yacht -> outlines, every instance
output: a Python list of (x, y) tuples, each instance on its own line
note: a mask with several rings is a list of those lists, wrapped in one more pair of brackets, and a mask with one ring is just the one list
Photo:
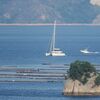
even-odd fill
[(53, 35), (51, 41), (49, 52), (48, 52), (44, 55), (49, 56), (65, 56), (66, 55), (62, 50), (61, 52), (60, 48), (56, 48), (55, 38), (56, 36), (56, 21), (54, 22), (54, 26)]

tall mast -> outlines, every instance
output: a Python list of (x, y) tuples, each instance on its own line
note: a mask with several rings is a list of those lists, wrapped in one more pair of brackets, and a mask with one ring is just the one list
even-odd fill
[(55, 48), (55, 41), (56, 29), (56, 21), (55, 19), (54, 26), (53, 37), (53, 46), (52, 44), (53, 47), (53, 51)]

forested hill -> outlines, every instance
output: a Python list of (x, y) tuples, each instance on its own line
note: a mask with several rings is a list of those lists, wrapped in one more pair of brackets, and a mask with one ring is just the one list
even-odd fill
[(97, 5), (93, 5), (91, 2), (91, 0), (0, 0), (0, 23), (41, 23), (52, 22), (56, 19), (58, 22), (69, 23), (96, 23), (100, 22), (100, 7)]

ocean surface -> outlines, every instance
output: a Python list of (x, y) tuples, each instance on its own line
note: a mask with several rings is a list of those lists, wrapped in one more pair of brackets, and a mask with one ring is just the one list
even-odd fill
[(56, 30), (56, 46), (57, 48), (61, 48), (66, 54), (66, 56), (64, 57), (46, 57), (45, 54), (50, 48), (50, 41), (52, 36), (53, 30), (53, 26), (0, 26), (0, 65), (32, 65), (44, 63), (49, 63), (64, 64), (69, 63), (76, 60), (85, 60), (89, 61), (93, 63), (100, 64), (100, 54), (94, 55), (85, 55), (80, 52), (80, 49), (88, 48), (91, 51), (96, 51), (100, 52), (100, 26), (58, 26)]
[(100, 97), (98, 97), (92, 96), (94, 97), (84, 96), (86, 97), (82, 96), (77, 97), (70, 96), (66, 97), (68, 96), (63, 96), (62, 93), (63, 82), (46, 82), (48, 83), (40, 82), (35, 82), (33, 83), (0, 83), (0, 100), (100, 100)]
[[(90, 62), (94, 64), (100, 64), (100, 54), (90, 55), (85, 55), (80, 52), (80, 49), (88, 48), (91, 51), (96, 51), (100, 52), (100, 26), (86, 26), (82, 25), (84, 26), (57, 26), (56, 35), (56, 47), (58, 47), (62, 49), (66, 54), (66, 56), (64, 57), (46, 57), (45, 54), (49, 49), (50, 47), (50, 41), (52, 36), (53, 30), (53, 26), (0, 26), (0, 66), (9, 66), (28, 67), (35, 68), (36, 66), (40, 66), (45, 63), (54, 64), (68, 64), (73, 61), (78, 60), (85, 60)], [(100, 97), (70, 97), (72, 96), (66, 97), (62, 95), (63, 87), (64, 82), (25, 82), (21, 83), (13, 82), (12, 83), (8, 82), (9, 83), (0, 83), (0, 100), (99, 100), (100, 98)]]

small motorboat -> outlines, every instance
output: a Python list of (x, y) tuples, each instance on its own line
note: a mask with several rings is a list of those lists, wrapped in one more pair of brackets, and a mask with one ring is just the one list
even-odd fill
[(81, 53), (86, 54), (98, 54), (100, 52), (94, 51), (89, 51), (87, 48), (85, 49), (80, 50)]

